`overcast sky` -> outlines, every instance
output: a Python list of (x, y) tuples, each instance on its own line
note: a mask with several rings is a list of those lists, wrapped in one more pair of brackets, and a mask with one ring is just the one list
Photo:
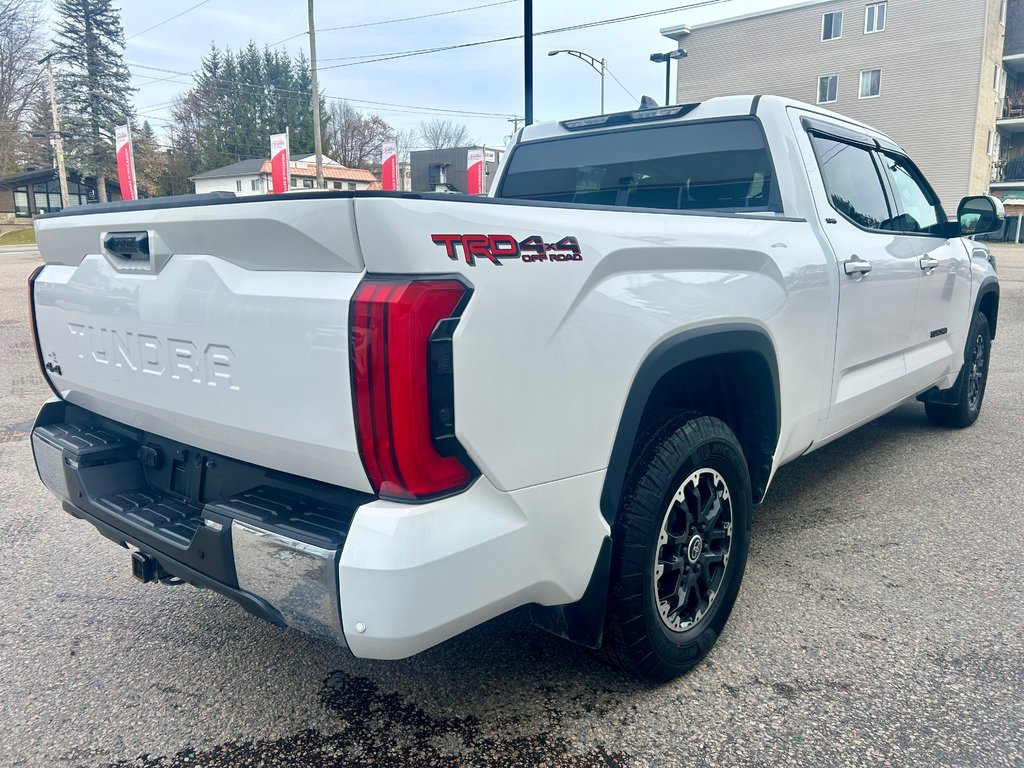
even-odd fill
[[(494, 113), (498, 116), (449, 116), (467, 125), (474, 140), (491, 145), (502, 145), (512, 128), (505, 115), (523, 115), (522, 39), (418, 56), (325, 69), (360, 61), (361, 57), (458, 44), (522, 34), (522, 0), (515, 0), (460, 13), (357, 28), (351, 26), (491, 4), (497, 0), (389, 0), (315, 0), (321, 90), (330, 98), (344, 97), (362, 111), (375, 111), (399, 130), (439, 115), (418, 113), (417, 106)], [(141, 119), (149, 119), (162, 137), (170, 101), (188, 86), (189, 78), (144, 67), (189, 72), (195, 70), (210, 44), (237, 49), (252, 40), (261, 46), (299, 35), (279, 45), (293, 54), (306, 45), (306, 0), (210, 0), (153, 29), (143, 31), (198, 4), (199, 0), (120, 0), (127, 43), (125, 55), (136, 88), (135, 103)], [(650, 53), (671, 50), (675, 43), (661, 36), (659, 29), (684, 23), (693, 24), (793, 4), (794, 0), (705, 0), (705, 6), (593, 28), (535, 37), (535, 120), (542, 121), (599, 113), (600, 77), (584, 63), (564, 54), (549, 58), (549, 49), (576, 48), (605, 59), (621, 86), (610, 75), (605, 82), (607, 112), (632, 108), (643, 94), (664, 99), (664, 66), (649, 62)], [(689, 0), (534, 0), (534, 32), (695, 3)], [(388, 102), (405, 106), (374, 106), (364, 101)], [(339, 25), (351, 28), (328, 32)]]

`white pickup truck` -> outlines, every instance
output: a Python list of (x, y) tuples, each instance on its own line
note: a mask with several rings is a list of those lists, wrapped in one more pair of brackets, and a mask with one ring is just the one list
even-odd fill
[(225, 594), (258, 616), (346, 646), (358, 657), (408, 657), (517, 606), (529, 605), (539, 626), (607, 654), (636, 677), (665, 681), (706, 656), (728, 620), (745, 568), (752, 512), (778, 468), (917, 396), (936, 425), (968, 427), (981, 409), (1000, 296), (993, 260), (984, 246), (966, 237), (1000, 227), (1003, 208), (993, 197), (966, 198), (951, 221), (923, 176), (894, 142), (876, 130), (815, 107), (774, 97), (738, 97), (530, 126), (510, 146), (489, 198), (366, 192), (235, 198), (200, 196), (81, 207), (41, 218), (35, 227), (44, 263), (29, 282), (40, 366), (55, 395), (40, 411), (31, 439), (40, 478), (70, 512), (131, 551), (134, 574), (145, 581), (187, 582)]

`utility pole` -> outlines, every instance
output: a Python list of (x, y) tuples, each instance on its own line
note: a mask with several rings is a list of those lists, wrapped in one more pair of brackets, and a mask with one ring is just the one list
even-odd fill
[(507, 119), (507, 122), (513, 123), (513, 130), (512, 135), (514, 136), (518, 131), (520, 122), (523, 122), (523, 119), (516, 116)]
[(310, 56), (312, 97), (313, 127), (316, 164), (316, 188), (324, 188), (321, 127), (317, 67), (314, 13), (314, 0), (308, 0), (308, 25)]
[(52, 53), (43, 58), (39, 63), (45, 62), (47, 66), (54, 144), (60, 189), (62, 209), (67, 208), (69, 200), (68, 195), (68, 190), (60, 122), (58, 112), (52, 66)]
[(524, 0), (524, 67), (525, 123), (526, 127), (533, 124), (533, 0)]

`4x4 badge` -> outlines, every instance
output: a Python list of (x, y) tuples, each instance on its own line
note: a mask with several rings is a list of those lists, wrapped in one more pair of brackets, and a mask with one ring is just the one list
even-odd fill
[(566, 236), (553, 243), (547, 243), (540, 235), (532, 235), (518, 242), (513, 236), (505, 234), (435, 234), (430, 237), (436, 245), (444, 246), (448, 257), (454, 261), (460, 259), (459, 248), (462, 248), (462, 256), (469, 266), (476, 266), (476, 259), (485, 259), (497, 266), (502, 266), (502, 261), (510, 259), (520, 260), (526, 263), (543, 263), (580, 262), (583, 258), (577, 237)]

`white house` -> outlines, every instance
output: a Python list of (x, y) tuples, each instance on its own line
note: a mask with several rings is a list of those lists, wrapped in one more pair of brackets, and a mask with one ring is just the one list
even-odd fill
[[(238, 196), (264, 195), (271, 191), (271, 163), (269, 159), (253, 158), (191, 176), (197, 194), (213, 192), (231, 192)], [(380, 189), (379, 181), (370, 171), (344, 167), (329, 157), (323, 157), (323, 172), (327, 189), (354, 191)], [(295, 191), (314, 188), (316, 175), (315, 155), (290, 160), (291, 189)]]

